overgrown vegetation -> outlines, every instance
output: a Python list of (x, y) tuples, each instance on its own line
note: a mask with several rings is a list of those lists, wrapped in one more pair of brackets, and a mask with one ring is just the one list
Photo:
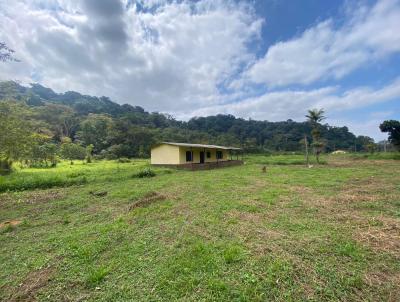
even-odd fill
[[(43, 301), (83, 300), (90, 301), (171, 301), (176, 300), (199, 301), (395, 301), (400, 300), (400, 239), (400, 174), (400, 162), (389, 159), (361, 158), (354, 160), (353, 155), (321, 156), (326, 165), (310, 168), (295, 163), (305, 155), (248, 156), (244, 166), (197, 172), (152, 168), (158, 175), (150, 181), (131, 176), (149, 167), (145, 159), (124, 163), (114, 161), (96, 161), (88, 165), (78, 160), (73, 166), (64, 160), (52, 169), (29, 168), (17, 169), (13, 174), (1, 177), (2, 182), (23, 182), (25, 178), (50, 179), (56, 176), (62, 180), (87, 178), (87, 182), (80, 185), (0, 193), (0, 300), (8, 301), (27, 299)], [(267, 160), (266, 174), (260, 170)]]
[(156, 174), (153, 170), (149, 168), (146, 168), (133, 175), (133, 177), (140, 178), (150, 178), (156, 176)]

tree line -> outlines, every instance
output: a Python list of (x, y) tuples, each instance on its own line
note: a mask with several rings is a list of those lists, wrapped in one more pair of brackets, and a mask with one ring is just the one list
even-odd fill
[(0, 153), (1, 165), (6, 166), (17, 160), (29, 165), (40, 166), (55, 165), (59, 156), (68, 159), (100, 158), (149, 157), (151, 145), (161, 141), (187, 142), (235, 146), (242, 147), (247, 152), (298, 152), (304, 149), (304, 136), (312, 142), (316, 153), (329, 152), (339, 149), (346, 150), (369, 151), (375, 145), (373, 139), (365, 136), (356, 136), (346, 127), (334, 127), (327, 124), (321, 124), (322, 120), (312, 116), (311, 110), (306, 122), (296, 122), (292, 120), (274, 122), (237, 118), (231, 115), (221, 115), (193, 118), (186, 122), (176, 120), (172, 116), (156, 112), (147, 112), (140, 106), (120, 105), (105, 97), (93, 97), (71, 91), (59, 94), (46, 87), (36, 84), (26, 87), (12, 81), (0, 82)]

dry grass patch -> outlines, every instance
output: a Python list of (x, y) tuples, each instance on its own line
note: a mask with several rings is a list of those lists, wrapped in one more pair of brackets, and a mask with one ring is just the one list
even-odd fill
[(158, 193), (154, 191), (151, 191), (143, 196), (143, 197), (139, 199), (129, 206), (129, 211), (139, 207), (146, 207), (153, 203), (166, 200), (167, 198), (165, 195)]
[(381, 217), (379, 220), (381, 225), (377, 226), (370, 226), (362, 227), (358, 229), (354, 236), (357, 240), (377, 251), (382, 251), (391, 254), (400, 260), (400, 220), (386, 217)]
[(334, 196), (319, 196), (313, 193), (311, 189), (302, 187), (293, 187), (292, 190), (299, 194), (307, 206), (317, 207), (320, 215), (335, 223), (340, 223), (352, 228), (353, 238), (362, 243), (370, 247), (375, 251), (386, 252), (400, 258), (400, 220), (393, 218), (383, 216), (381, 213), (379, 217), (372, 217), (368, 211), (363, 209), (363, 205), (370, 204), (380, 206), (384, 210), (385, 204), (381, 201), (390, 201), (400, 197), (396, 190), (396, 185), (391, 181), (375, 177), (360, 179), (353, 179), (346, 185)]
[(25, 301), (38, 301), (37, 295), (39, 291), (47, 285), (51, 280), (55, 273), (55, 269), (52, 267), (49, 267), (41, 269), (29, 273), (21, 285), (17, 288), (15, 293), (11, 297), (9, 300), (10, 302)]
[(10, 221), (5, 221), (1, 223), (0, 224), (0, 228), (14, 227), (18, 225), (23, 222), (20, 220), (8, 220)]

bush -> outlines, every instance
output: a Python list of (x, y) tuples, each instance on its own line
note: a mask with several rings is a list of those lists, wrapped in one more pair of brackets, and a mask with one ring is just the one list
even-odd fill
[(74, 185), (78, 185), (87, 183), (87, 179), (86, 176), (69, 179), (65, 179), (58, 177), (45, 178), (34, 176), (30, 177), (22, 178), (7, 179), (3, 182), (0, 182), (0, 192), (13, 191), (18, 191), (38, 189), (45, 189), (55, 187), (65, 187)]
[(148, 178), (156, 176), (156, 173), (152, 170), (149, 168), (147, 168), (133, 175), (134, 178)]
[(119, 163), (129, 163), (132, 161), (128, 158), (124, 157), (120, 158), (118, 160)]
[(8, 160), (0, 160), (0, 175), (6, 175), (12, 172), (12, 161)]

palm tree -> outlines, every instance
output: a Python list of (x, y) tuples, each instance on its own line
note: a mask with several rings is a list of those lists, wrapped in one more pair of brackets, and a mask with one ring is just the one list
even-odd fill
[(318, 164), (319, 162), (319, 156), (324, 146), (324, 142), (321, 140), (320, 123), (320, 122), (324, 120), (325, 118), (324, 113), (326, 112), (322, 109), (310, 109), (312, 110), (308, 110), (308, 114), (305, 116), (309, 119), (308, 120), (312, 126), (312, 132), (311, 132), (313, 140), (312, 145), (314, 149), (314, 151), (316, 158)]
[(312, 110), (308, 110), (308, 115), (305, 116), (307, 117), (309, 122), (313, 125), (319, 124), (321, 121), (325, 119), (324, 113), (325, 113), (324, 109), (310, 109)]

